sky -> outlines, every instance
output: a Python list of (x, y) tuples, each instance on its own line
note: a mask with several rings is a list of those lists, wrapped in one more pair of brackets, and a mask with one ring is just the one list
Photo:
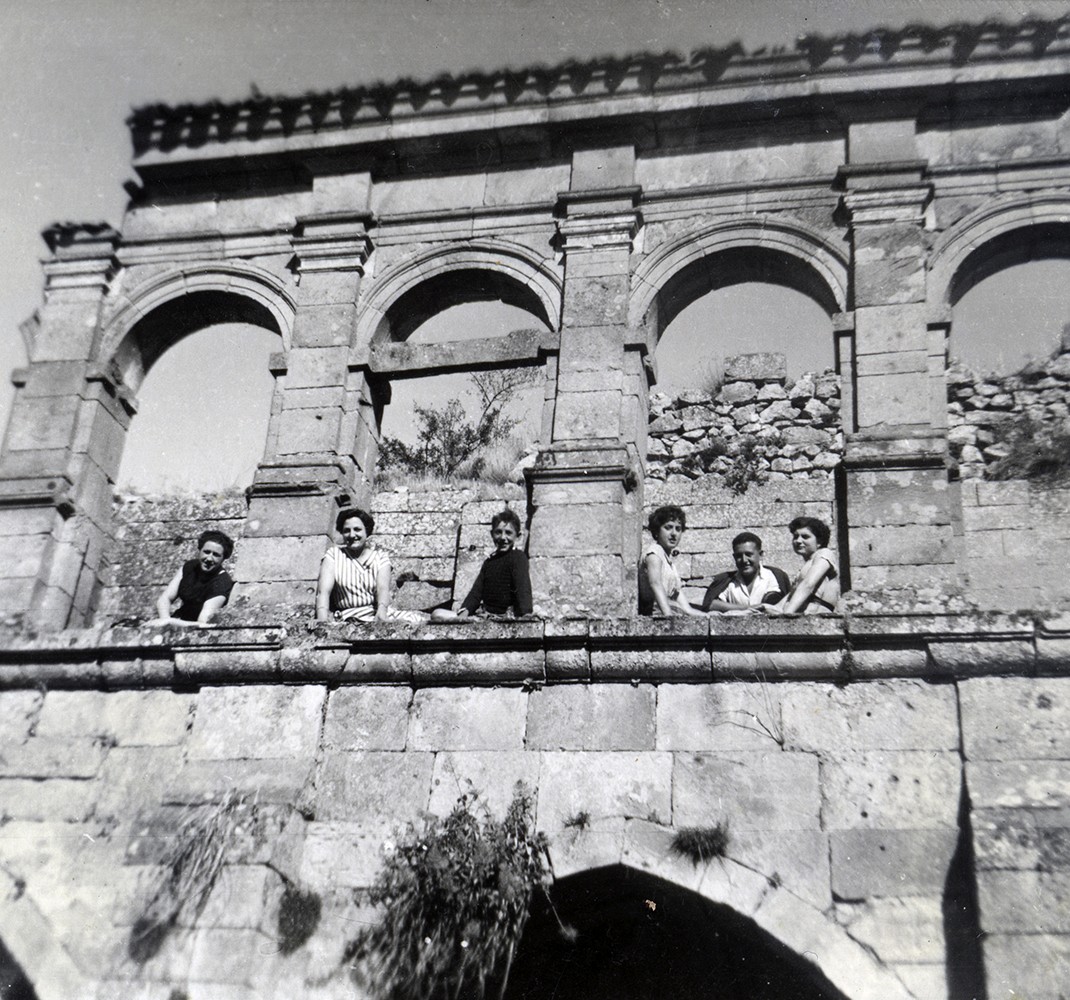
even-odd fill
[[(125, 201), (122, 183), (131, 177), (129, 135), (124, 121), (132, 107), (150, 103), (241, 99), (253, 91), (296, 94), (407, 76), (421, 77), (651, 50), (687, 53), (696, 47), (741, 42), (748, 51), (766, 45), (791, 45), (800, 33), (828, 33), (992, 17), (1016, 20), (1031, 13), (1052, 18), (1070, 12), (1070, 3), (1045, 0), (751, 0), (271, 0), (4, 0), (0, 15), (0, 245), (7, 268), (0, 289), (0, 369), (8, 371), (27, 362), (18, 327), (41, 301), (41, 229), (58, 220), (121, 222)], [(6, 379), (0, 385), (0, 426), (6, 425), (12, 390)], [(186, 350), (194, 360), (204, 354), (190, 347)]]

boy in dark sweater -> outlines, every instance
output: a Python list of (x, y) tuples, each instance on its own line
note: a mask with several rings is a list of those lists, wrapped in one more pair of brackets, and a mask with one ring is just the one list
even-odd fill
[(532, 614), (533, 604), (527, 557), (515, 548), (520, 534), (520, 522), (516, 513), (508, 508), (494, 515), (491, 521), (491, 536), (495, 545), (495, 552), (485, 560), (477, 578), (458, 611), (439, 610), (433, 613), (433, 621), (453, 621), (471, 616), (483, 616), (496, 618), (519, 617)]

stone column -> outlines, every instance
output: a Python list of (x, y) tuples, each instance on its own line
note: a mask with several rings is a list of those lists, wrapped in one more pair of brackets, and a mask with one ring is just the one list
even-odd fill
[(565, 256), (564, 302), (551, 440), (528, 473), (533, 510), (529, 547), (536, 604), (557, 614), (579, 611), (601, 614), (630, 614), (634, 611), (641, 497), (640, 449), (645, 439), (645, 372), (628, 327), (630, 255), (640, 220), (636, 206), (640, 190), (633, 186), (635, 152), (630, 148), (583, 151), (574, 154), (572, 189), (560, 196), (563, 218), (559, 225), (560, 244)]
[(372, 246), (367, 232), (368, 214), (338, 212), (299, 218), (293, 238), (298, 284), (298, 304), (290, 349), (271, 360), (276, 383), (266, 449), (249, 492), (249, 511), (236, 572), (242, 595), (259, 604), (309, 603), (325, 545), (332, 536), (334, 517), (340, 506), (367, 495), (366, 486), (377, 448), (376, 423), (372, 414), (372, 400), (363, 371), (350, 371), (350, 353), (360, 281)]
[(851, 162), (840, 171), (846, 190), (842, 200), (850, 221), (854, 310), (854, 427), (847, 426), (844, 461), (851, 583), (858, 591), (950, 585), (955, 577), (952, 530), (946, 466), (946, 421), (936, 419), (942, 408), (942, 381), (931, 376), (933, 341), (926, 318), (926, 212), (932, 193), (923, 162), (883, 158), (913, 151), (913, 122), (897, 121), (851, 125)]
[(48, 629), (85, 624), (99, 581), (102, 556), (109, 540), (112, 489), (134, 405), (117, 372), (90, 365), (103, 298), (118, 265), (114, 254), (119, 235), (107, 225), (54, 226), (43, 234), (51, 254), (44, 262), (45, 288), (43, 306), (24, 326), (30, 365), (12, 375), (17, 391), (0, 458), (0, 531), (7, 556), (0, 571), (0, 615), (21, 616), (33, 627)]

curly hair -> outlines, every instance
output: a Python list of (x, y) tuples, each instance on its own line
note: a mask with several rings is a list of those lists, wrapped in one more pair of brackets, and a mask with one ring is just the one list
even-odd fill
[(649, 515), (648, 528), (652, 535), (656, 535), (659, 529), (665, 524), (671, 521), (679, 521), (682, 530), (686, 530), (686, 516), (681, 507), (674, 505), (668, 505), (657, 508)]
[(820, 519), (806, 516), (795, 517), (789, 524), (788, 529), (793, 535), (797, 529), (808, 528), (813, 534), (820, 548), (828, 547), (831, 535), (830, 527)]
[(362, 521), (366, 530), (366, 534), (370, 536), (374, 530), (374, 519), (371, 514), (359, 508), (354, 507), (341, 510), (336, 517), (335, 526), (336, 531), (341, 532), (344, 525), (350, 518), (357, 517)]
[(234, 542), (230, 537), (221, 531), (213, 529), (209, 529), (200, 534), (197, 541), (197, 549), (200, 550), (208, 542), (214, 542), (218, 544), (223, 548), (223, 560), (230, 558), (234, 547)]

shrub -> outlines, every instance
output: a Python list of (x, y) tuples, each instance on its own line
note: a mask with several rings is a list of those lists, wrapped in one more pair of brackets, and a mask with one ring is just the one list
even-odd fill
[(515, 950), (526, 923), (533, 892), (547, 883), (546, 838), (532, 829), (532, 799), (519, 784), (502, 822), (473, 813), (475, 795), (463, 794), (447, 818), (426, 817), (421, 830), (410, 826), (387, 859), (370, 893), (370, 902), (383, 907), (380, 921), (364, 930), (347, 949), (347, 957), (356, 960), (356, 972), (379, 1000), (408, 1000), (413, 997), (448, 1000), (461, 996), (483, 997), (491, 980), (505, 987)]
[(1030, 479), (1056, 485), (1070, 481), (1070, 425), (1039, 422), (1025, 413), (999, 427), (998, 441), (1007, 447), (1007, 454), (988, 467), (988, 477), (995, 480)]
[(128, 943), (128, 953), (134, 961), (142, 963), (153, 957), (159, 950), (169, 932), (183, 915), (191, 925), (203, 909), (217, 881), (227, 855), (244, 823), (254, 826), (258, 810), (255, 798), (230, 790), (218, 802), (207, 806), (193, 806), (185, 810), (169, 848), (161, 861), (162, 872), (143, 913), (133, 925)]
[(675, 835), (671, 847), (674, 853), (687, 858), (696, 866), (726, 855), (729, 839), (727, 824), (718, 823), (707, 827), (687, 827), (679, 829)]

